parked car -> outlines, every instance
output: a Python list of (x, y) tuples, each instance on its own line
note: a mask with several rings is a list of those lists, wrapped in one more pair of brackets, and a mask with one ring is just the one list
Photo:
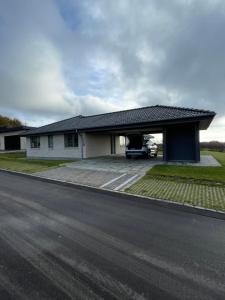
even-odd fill
[(126, 153), (126, 158), (130, 158), (134, 156), (139, 156), (147, 158), (153, 157), (157, 157), (158, 151), (158, 145), (157, 147), (156, 143), (152, 142), (151, 139), (147, 139), (142, 135), (129, 135), (127, 138), (128, 142), (126, 146), (125, 155)]

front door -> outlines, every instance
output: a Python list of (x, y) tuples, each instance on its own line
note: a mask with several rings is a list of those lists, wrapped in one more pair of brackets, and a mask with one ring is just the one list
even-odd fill
[(111, 135), (111, 154), (116, 154), (116, 149), (115, 136), (113, 135)]

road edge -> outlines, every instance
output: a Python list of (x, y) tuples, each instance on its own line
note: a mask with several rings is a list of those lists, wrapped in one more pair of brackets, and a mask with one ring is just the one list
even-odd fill
[(174, 209), (178, 211), (181, 211), (193, 214), (196, 214), (204, 216), (218, 219), (225, 220), (225, 214), (224, 212), (192, 205), (179, 203), (172, 201), (155, 198), (144, 196), (128, 193), (121, 191), (107, 190), (107, 189), (90, 186), (66, 181), (53, 179), (51, 178), (47, 178), (41, 177), (37, 175), (25, 173), (4, 169), (0, 169), (0, 172), (7, 173), (12, 175), (16, 175), (40, 181), (45, 182), (61, 185), (83, 190), (91, 190), (100, 193), (114, 196), (118, 193), (123, 198), (128, 200), (132, 200), (144, 204), (151, 204), (156, 206), (163, 207), (169, 209)]

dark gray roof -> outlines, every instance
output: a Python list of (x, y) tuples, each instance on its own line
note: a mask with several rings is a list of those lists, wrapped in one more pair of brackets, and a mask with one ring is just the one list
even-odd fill
[(26, 131), (30, 130), (35, 129), (35, 127), (31, 127), (23, 125), (19, 126), (0, 126), (0, 133), (10, 132), (21, 131)]
[(36, 134), (70, 131), (75, 130), (85, 130), (105, 128), (116, 127), (128, 125), (135, 125), (147, 123), (153, 123), (169, 121), (191, 119), (210, 119), (210, 123), (212, 119), (215, 115), (215, 112), (204, 110), (194, 109), (179, 107), (157, 105), (155, 106), (151, 106), (128, 110), (114, 112), (89, 116), (81, 116), (81, 115), (68, 119), (57, 122), (37, 128), (28, 132), (27, 135)]

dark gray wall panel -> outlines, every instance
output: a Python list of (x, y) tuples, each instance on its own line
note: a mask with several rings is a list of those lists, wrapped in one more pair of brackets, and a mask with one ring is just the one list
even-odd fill
[(189, 124), (187, 125), (178, 125), (174, 127), (167, 127), (165, 131), (165, 146), (164, 148), (166, 152), (164, 158), (165, 160), (170, 161), (198, 161), (200, 157), (199, 156), (199, 143), (198, 126), (195, 124)]

